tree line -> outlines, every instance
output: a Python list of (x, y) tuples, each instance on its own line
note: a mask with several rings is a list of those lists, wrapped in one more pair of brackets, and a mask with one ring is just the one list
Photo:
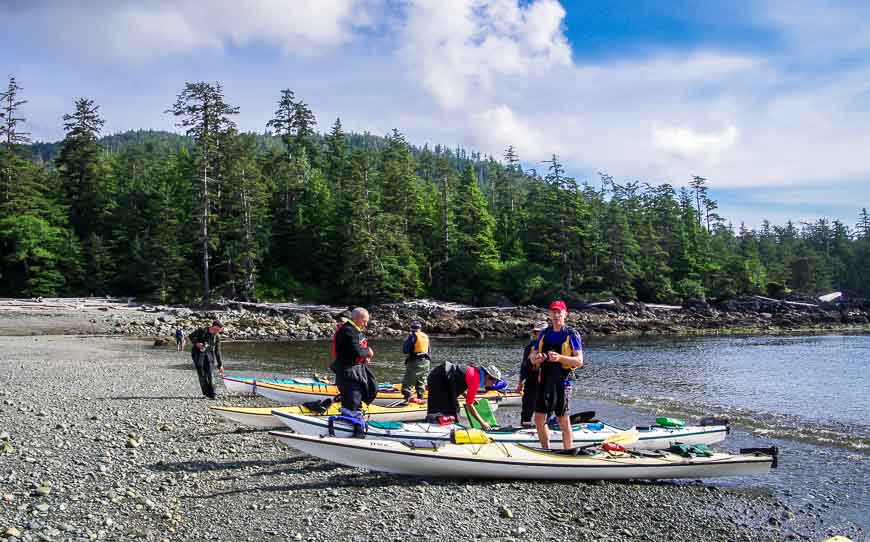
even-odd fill
[(13, 76), (0, 100), (0, 296), (125, 295), (167, 303), (219, 298), (369, 303), (429, 296), (477, 304), (544, 302), (554, 296), (575, 300), (609, 297), (671, 303), (698, 298), (726, 298), (749, 293), (778, 296), (794, 291), (820, 293), (838, 289), (854, 296), (870, 297), (870, 216), (864, 208), (854, 226), (821, 218), (811, 223), (735, 227), (718, 214), (705, 178), (696, 175), (684, 187), (618, 181), (603, 172), (593, 181), (580, 182), (567, 174), (556, 154), (541, 163), (540, 171), (524, 169), (518, 151), (509, 146), (499, 158), (438, 146), (413, 147), (397, 129), (382, 137), (344, 132), (339, 118), (325, 135), (316, 132), (316, 117), (306, 102), (286, 88), (277, 94), (275, 112), (262, 134), (240, 133), (235, 124), (240, 109), (228, 102), (220, 83), (187, 83), (167, 110), (183, 133), (136, 131), (103, 137), (104, 120), (95, 101), (80, 97), (62, 120), (65, 136), (60, 143), (33, 143), (27, 134), (23, 90)]

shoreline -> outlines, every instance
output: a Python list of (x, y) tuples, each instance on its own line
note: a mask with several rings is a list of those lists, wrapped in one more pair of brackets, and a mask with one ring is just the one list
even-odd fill
[[(63, 335), (124, 336), (174, 342), (174, 327), (181, 326), (187, 333), (218, 318), (225, 324), (224, 337), (228, 340), (251, 341), (285, 341), (329, 339), (340, 322), (349, 316), (349, 311), (340, 307), (277, 304), (229, 303), (201, 308), (135, 304), (116, 300), (87, 298), (46, 304), (30, 300), (0, 300), (0, 336)], [(569, 312), (568, 323), (585, 337), (618, 337), (856, 333), (870, 333), (870, 307), (825, 303), (814, 305), (757, 298), (714, 305), (698, 302), (682, 307), (617, 303), (595, 304)], [(421, 320), (428, 335), (442, 339), (525, 338), (535, 322), (548, 319), (546, 309), (533, 306), (472, 308), (445, 303), (421, 301), (370, 307), (372, 319), (366, 334), (373, 339), (399, 339), (404, 337), (412, 320)]]
[[(715, 540), (728, 541), (818, 540), (825, 530), (811, 531), (774, 493), (753, 491), (750, 479), (737, 487), (718, 487), (715, 482), (602, 482), (580, 483), (477, 481), (414, 478), (363, 472), (301, 455), (260, 431), (243, 428), (210, 413), (208, 406), (216, 403), (201, 399), (187, 353), (153, 347), (146, 341), (118, 344), (122, 337), (80, 340), (79, 337), (6, 337), (0, 357), (0, 379), (16, 385), (0, 391), (4, 469), (0, 476), (0, 540), (157, 540), (258, 539), (267, 541), (435, 538), (465, 541), (471, 532), (486, 540), (550, 540), (555, 532), (559, 538), (583, 540)], [(265, 398), (223, 395), (217, 403), (268, 407)]]

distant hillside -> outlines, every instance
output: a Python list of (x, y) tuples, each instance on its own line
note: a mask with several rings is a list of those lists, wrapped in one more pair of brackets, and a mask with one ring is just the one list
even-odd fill
[[(141, 146), (147, 153), (160, 155), (177, 152), (182, 149), (190, 149), (194, 146), (190, 137), (181, 134), (159, 130), (140, 130), (127, 131), (101, 137), (98, 141), (109, 153), (121, 153), (126, 147)], [(352, 152), (356, 149), (382, 151), (387, 145), (387, 138), (366, 133), (351, 133), (346, 134), (348, 150)], [(60, 151), (61, 140), (53, 142), (36, 142), (24, 147), (30, 149), (35, 162), (51, 163)], [(461, 171), (471, 162), (481, 161), (484, 157), (479, 153), (459, 148), (450, 150), (450, 163), (457, 171)], [(279, 137), (268, 133), (255, 134), (259, 148), (264, 151), (283, 150), (284, 146)], [(439, 154), (448, 148), (442, 145), (437, 145), (432, 149), (410, 145), (412, 153), (416, 158), (429, 149)], [(318, 145), (325, 145), (324, 135), (315, 134), (314, 138)]]

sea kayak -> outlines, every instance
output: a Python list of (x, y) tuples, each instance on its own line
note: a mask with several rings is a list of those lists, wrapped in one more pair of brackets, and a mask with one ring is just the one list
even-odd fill
[[(696, 426), (687, 426), (680, 428), (670, 428), (655, 425), (647, 427), (637, 427), (639, 440), (629, 446), (633, 449), (665, 449), (677, 442), (688, 444), (713, 444), (724, 440), (729, 431), (728, 425)], [(451, 434), (454, 429), (464, 429), (462, 425), (443, 425), (424, 423), (402, 423), (386, 424), (370, 423), (367, 428), (367, 438), (395, 440), (414, 446), (437, 446), (451, 441)], [(352, 437), (353, 429), (352, 425), (337, 421), (330, 425), (328, 419), (309, 416), (295, 412), (288, 412), (277, 409), (272, 412), (274, 417), (296, 433), (313, 436)], [(575, 424), (573, 428), (574, 444), (578, 446), (601, 443), (607, 438), (627, 430), (609, 424), (596, 422)], [(500, 443), (522, 444), (536, 448), (540, 447), (536, 429), (507, 428), (487, 431), (487, 435), (494, 441)], [(562, 449), (561, 431), (550, 431), (551, 448)]]
[[(217, 414), (239, 423), (260, 428), (277, 428), (284, 427), (283, 423), (272, 415), (276, 413), (291, 415), (302, 415), (308, 418), (315, 419), (320, 416), (333, 416), (339, 414), (340, 404), (333, 404), (321, 414), (303, 405), (261, 408), (257, 408), (222, 406), (211, 406), (211, 410)], [(404, 404), (396, 406), (363, 405), (363, 410), (369, 420), (390, 421), (406, 421), (423, 420), (426, 416), (426, 406), (418, 404)]]
[(351, 467), (405, 475), (457, 478), (527, 479), (542, 480), (597, 480), (703, 478), (765, 474), (774, 464), (777, 451), (744, 453), (739, 454), (715, 453), (708, 457), (686, 457), (665, 451), (637, 451), (615, 452), (589, 449), (578, 455), (568, 455), (558, 452), (539, 450), (518, 444), (496, 442), (485, 444), (446, 444), (431, 448), (413, 447), (395, 440), (368, 439), (354, 439), (312, 436), (280, 431), (269, 431), (280, 441), (309, 455)]
[(232, 375), (227, 375), (222, 378), (224, 385), (228, 392), (232, 393), (253, 395), (257, 386), (262, 383), (266, 383), (288, 385), (298, 385), (309, 386), (329, 384), (329, 382), (316, 377), (311, 377), (276, 379), (243, 377)]
[[(320, 400), (334, 397), (339, 394), (338, 389), (335, 385), (288, 385), (264, 383), (258, 382), (255, 392), (271, 400), (287, 404), (297, 404)], [(497, 401), (502, 406), (515, 406), (521, 404), (522, 395), (514, 392), (503, 393), (498, 391), (483, 391), (478, 393), (477, 397), (493, 402)], [(378, 405), (388, 405), (404, 399), (399, 386), (386, 389), (381, 389), (373, 402)]]
[[(334, 384), (325, 378), (317, 376), (311, 377), (287, 378), (279, 379), (244, 377), (232, 375), (222, 377), (226, 390), (232, 393), (254, 395), (258, 386), (264, 383), (273, 384), (299, 386), (316, 389), (330, 389)], [(396, 384), (380, 384), (379, 387), (387, 390), (400, 389), (400, 385)]]

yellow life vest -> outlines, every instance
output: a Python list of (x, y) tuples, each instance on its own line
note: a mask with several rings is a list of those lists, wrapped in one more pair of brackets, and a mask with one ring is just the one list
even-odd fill
[[(570, 337), (570, 333), (566, 333), (563, 341), (560, 347), (560, 354), (566, 356), (570, 357), (575, 353), (571, 345)], [(542, 332), (537, 344), (532, 350), (532, 354), (543, 352), (544, 344), (544, 338), (547, 333)], [(574, 368), (571, 366), (562, 365), (563, 368), (568, 369)]]
[(429, 337), (425, 333), (421, 331), (416, 331), (416, 340), (413, 349), (412, 354), (429, 354)]

